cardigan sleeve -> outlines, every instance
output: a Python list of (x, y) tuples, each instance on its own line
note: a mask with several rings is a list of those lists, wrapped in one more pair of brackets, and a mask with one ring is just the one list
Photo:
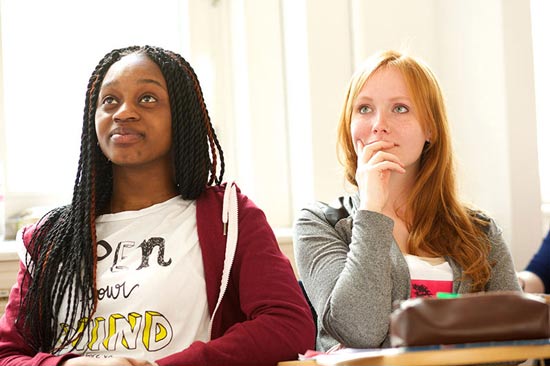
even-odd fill
[(321, 204), (318, 203), (302, 210), (295, 226), (295, 247), (297, 264), (302, 281), (310, 299), (318, 315), (319, 337), (319, 347), (325, 351), (333, 345), (327, 335), (346, 347), (361, 348), (380, 347), (386, 340), (389, 328), (389, 316), (392, 310), (392, 290), (394, 282), (392, 271), (391, 252), (393, 244), (393, 219), (375, 212), (359, 210), (352, 216), (341, 220), (334, 226), (325, 217)]
[(489, 239), (491, 244), (491, 248), (488, 260), (492, 265), (490, 278), (485, 289), (487, 291), (521, 291), (512, 257), (508, 247), (503, 238), (501, 229), (496, 224), (493, 219), (490, 219), (488, 234)]

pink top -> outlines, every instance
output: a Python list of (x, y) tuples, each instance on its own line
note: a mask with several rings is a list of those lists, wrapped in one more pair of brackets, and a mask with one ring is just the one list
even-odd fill
[(410, 255), (406, 255), (405, 258), (407, 262), (409, 269), (411, 281), (411, 298), (430, 296), (435, 296), (439, 292), (452, 292), (453, 280), (452, 270), (448, 262), (441, 258), (427, 258)]

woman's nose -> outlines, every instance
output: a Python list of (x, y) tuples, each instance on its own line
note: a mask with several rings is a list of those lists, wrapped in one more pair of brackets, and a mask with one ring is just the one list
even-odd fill
[(386, 116), (383, 113), (379, 112), (376, 116), (372, 128), (373, 133), (389, 133), (390, 131)]
[(115, 122), (135, 121), (135, 120), (139, 119), (139, 115), (135, 107), (132, 103), (127, 102), (123, 102), (113, 116)]

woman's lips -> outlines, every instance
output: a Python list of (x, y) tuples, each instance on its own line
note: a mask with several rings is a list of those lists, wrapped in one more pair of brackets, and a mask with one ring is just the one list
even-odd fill
[(392, 144), (395, 146), (399, 146), (395, 143), (390, 141), (384, 140), (371, 140), (373, 141), (369, 141), (366, 145), (368, 145), (378, 142), (384, 142)]
[(111, 141), (117, 144), (131, 144), (140, 141), (144, 138), (144, 134), (136, 130), (129, 128), (116, 128), (111, 132), (110, 137)]

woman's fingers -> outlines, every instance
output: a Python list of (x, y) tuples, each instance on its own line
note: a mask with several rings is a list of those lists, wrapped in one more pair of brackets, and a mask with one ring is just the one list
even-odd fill
[(369, 159), (368, 165), (374, 166), (384, 162), (391, 162), (398, 165), (399, 167), (404, 168), (404, 166), (396, 155), (383, 151), (379, 151), (374, 154), (370, 160)]
[(394, 143), (383, 141), (378, 141), (364, 146), (360, 140), (357, 144), (358, 158), (356, 177), (356, 181), (359, 189), (360, 197), (360, 209), (365, 209), (377, 212), (382, 212), (387, 202), (389, 196), (388, 185), (389, 179), (392, 173), (396, 172), (401, 174), (405, 173), (405, 168), (399, 157), (390, 152), (392, 147), (396, 147)]
[(156, 362), (139, 359), (131, 358), (127, 358), (128, 361), (132, 363), (130, 364), (133, 366), (156, 366), (157, 364)]
[[(141, 365), (137, 360), (120, 357), (101, 358), (97, 358), (82, 356), (77, 357), (65, 360), (61, 365), (66, 366), (132, 366)], [(147, 362), (142, 365), (150, 365), (147, 360), (142, 362)]]
[[(357, 166), (358, 170), (364, 170), (363, 167), (368, 167), (367, 170), (384, 170), (388, 169), (394, 171), (405, 173), (404, 165), (397, 156), (383, 149), (389, 149), (395, 146), (394, 143), (384, 141), (380, 141), (364, 146), (360, 139), (357, 144), (358, 150), (358, 162)], [(380, 163), (390, 162), (394, 164), (382, 164)]]
[(383, 172), (392, 172), (405, 173), (406, 171), (402, 166), (400, 163), (395, 162), (387, 160), (385, 160), (378, 163), (373, 164), (367, 167), (366, 168), (367, 171), (372, 172), (382, 173)]
[(357, 143), (357, 151), (358, 165), (364, 164), (368, 162), (377, 152), (385, 150), (390, 149), (396, 145), (392, 142), (382, 141), (378, 141), (370, 144), (364, 145), (360, 139)]
[(405, 174), (405, 169), (398, 163), (390, 161), (384, 161), (371, 165), (365, 165), (358, 167), (356, 174), (356, 181), (361, 182), (365, 182), (365, 178), (361, 177), (364, 175), (372, 176), (370, 179), (377, 177), (382, 179), (386, 179), (392, 172), (396, 172), (401, 174)]

